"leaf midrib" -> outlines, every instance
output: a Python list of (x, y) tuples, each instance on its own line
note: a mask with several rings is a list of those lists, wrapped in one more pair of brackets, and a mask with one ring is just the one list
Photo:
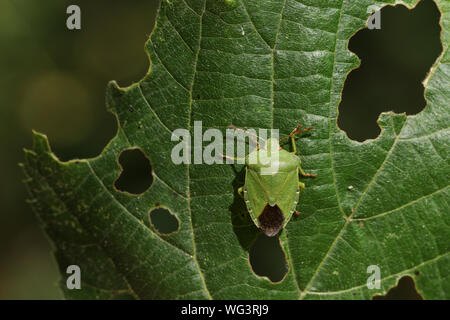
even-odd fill
[[(341, 5), (339, 9), (339, 13), (338, 22), (336, 30), (334, 51), (333, 54), (333, 60), (331, 80), (330, 83), (329, 98), (328, 102), (329, 106), (328, 122), (329, 134), (328, 141), (329, 139), (330, 162), (332, 175), (336, 198), (338, 204), (339, 210), (342, 214), (345, 219), (346, 217), (345, 213), (343, 210), (340, 199), (337, 187), (336, 180), (332, 142), (331, 138), (332, 132), (332, 119), (331, 115), (332, 109), (332, 94), (336, 62), (336, 57), (338, 37), (343, 9), (344, 5), (344, 0), (342, 0)], [(299, 299), (303, 299), (307, 293), (317, 275), (318, 275), (323, 264), (325, 262), (350, 220), (347, 220), (335, 239), (331, 244), (329, 249), (309, 280), (306, 285), (304, 290), (300, 294)]]
[[(192, 257), (197, 268), (201, 279), (202, 285), (206, 294), (211, 301), (213, 299), (206, 284), (205, 276), (201, 268), (197, 258), (197, 254), (195, 237), (194, 228), (192, 221), (191, 199), (190, 182), (190, 163), (187, 163), (186, 167), (187, 185), (187, 204), (189, 216), (190, 225), (192, 233), (192, 237), (193, 253)], [(203, 5), (202, 11), (200, 15), (199, 32), (199, 38), (197, 46), (197, 51), (195, 52), (195, 56), (193, 70), (193, 74), (189, 92), (189, 100), (188, 125), (187, 132), (191, 132), (192, 113), (193, 95), (193, 89), (195, 84), (195, 80), (197, 71), (198, 58), (201, 47), (202, 36), (203, 18), (206, 8), (206, 0), (204, 0)], [(189, 7), (187, 3), (185, 4)]]

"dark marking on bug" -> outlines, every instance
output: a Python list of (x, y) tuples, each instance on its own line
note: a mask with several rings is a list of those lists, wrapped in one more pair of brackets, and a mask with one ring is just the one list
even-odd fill
[(415, 272), (414, 270), (414, 274), (417, 276), (421, 274), (420, 273), (417, 269)]
[(178, 194), (174, 192), (173, 194), (174, 198), (177, 198), (178, 196)]
[(273, 206), (273, 207), (267, 204), (262, 213), (258, 218), (259, 223), (259, 227), (263, 230), (266, 235), (270, 237), (275, 236), (279, 232), (283, 225), (284, 219), (283, 214), (280, 209), (277, 205)]
[(160, 206), (159, 202), (156, 202), (155, 205), (156, 207)]

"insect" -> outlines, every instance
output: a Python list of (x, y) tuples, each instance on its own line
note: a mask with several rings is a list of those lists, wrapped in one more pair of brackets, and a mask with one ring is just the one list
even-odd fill
[[(296, 154), (295, 135), (313, 129), (312, 127), (300, 131), (301, 125), (299, 125), (287, 136), (279, 140), (273, 138), (267, 139), (266, 148), (262, 148), (256, 141), (257, 148), (245, 157), (245, 164), (246, 168), (244, 185), (238, 189), (238, 193), (244, 199), (249, 213), (255, 225), (261, 229), (269, 237), (275, 236), (281, 229), (285, 227), (291, 218), (293, 213), (300, 214), (296, 209), (299, 198), (300, 191), (305, 188), (305, 184), (299, 180), (299, 175), (311, 177), (316, 177), (316, 174), (309, 174), (304, 172), (301, 166), (301, 159)], [(288, 138), (291, 140), (293, 152), (288, 152), (280, 147), (280, 142)], [(231, 128), (248, 133), (248, 131), (231, 126)], [(276, 168), (272, 171), (268, 168)], [(266, 172), (262, 174), (264, 168)]]

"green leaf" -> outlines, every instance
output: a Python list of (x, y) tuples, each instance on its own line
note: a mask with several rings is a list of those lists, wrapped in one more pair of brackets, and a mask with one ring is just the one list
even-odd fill
[[(346, 75), (360, 62), (347, 48), (349, 37), (365, 25), (368, 15), (365, 10), (375, 1), (313, 0), (163, 0), (157, 18), (156, 26), (146, 46), (152, 68), (143, 80), (127, 88), (120, 88), (113, 81), (107, 91), (107, 108), (117, 116), (120, 125), (117, 134), (98, 158), (61, 162), (52, 154), (45, 135), (34, 133), (34, 150), (27, 151), (24, 167), (32, 205), (52, 241), (63, 278), (61, 284), (67, 298), (216, 299), (318, 299), (368, 298), (387, 291), (404, 275), (411, 275), (424, 298), (450, 299), (449, 160), (449, 40), (450, 2), (440, 0), (443, 53), (435, 63), (425, 82), (427, 107), (415, 117), (383, 112), (378, 122), (382, 130), (379, 138), (360, 143), (351, 140), (336, 126), (337, 109)], [(235, 191), (242, 182), (242, 171), (236, 174), (231, 165), (174, 165), (170, 157), (172, 147), (171, 132), (179, 127), (191, 130), (196, 120), (201, 120), (204, 128), (225, 128), (229, 125), (248, 128), (279, 128), (281, 135), (288, 134), (298, 123), (317, 127), (310, 136), (297, 141), (306, 172), (317, 173), (318, 178), (304, 180), (308, 188), (301, 195), (298, 209), (304, 215), (291, 221), (279, 237), (290, 269), (282, 281), (275, 283), (254, 274), (248, 260), (249, 248), (260, 232), (248, 218), (240, 218), (245, 208)], [(113, 185), (120, 172), (118, 157), (123, 149), (140, 148), (152, 161), (154, 183), (142, 196), (118, 192)], [(149, 221), (149, 211), (157, 205), (167, 208), (179, 219), (179, 232), (161, 236)], [(66, 267), (71, 264), (80, 265), (82, 272), (82, 290), (66, 290)], [(381, 268), (381, 288), (369, 290), (366, 285), (370, 264)], [(415, 1), (403, 1), (411, 7)]]

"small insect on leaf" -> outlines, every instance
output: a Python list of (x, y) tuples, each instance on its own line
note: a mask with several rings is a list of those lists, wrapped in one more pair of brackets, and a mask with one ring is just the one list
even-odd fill
[[(271, 237), (277, 235), (281, 229), (285, 227), (291, 218), (293, 213), (297, 213), (296, 208), (299, 198), (300, 191), (306, 187), (299, 179), (299, 175), (306, 176), (315, 177), (315, 174), (307, 174), (302, 170), (300, 157), (296, 155), (295, 135), (313, 129), (309, 128), (302, 130), (299, 124), (289, 135), (279, 140), (271, 137), (267, 142), (265, 148), (258, 144), (256, 149), (248, 154), (245, 158), (245, 162), (246, 168), (244, 185), (238, 189), (238, 193), (244, 198), (249, 214), (256, 226), (260, 228), (266, 235)], [(293, 152), (289, 152), (283, 149), (279, 146), (279, 142), (285, 139), (291, 139)], [(238, 128), (232, 127), (236, 130), (246, 131)]]

